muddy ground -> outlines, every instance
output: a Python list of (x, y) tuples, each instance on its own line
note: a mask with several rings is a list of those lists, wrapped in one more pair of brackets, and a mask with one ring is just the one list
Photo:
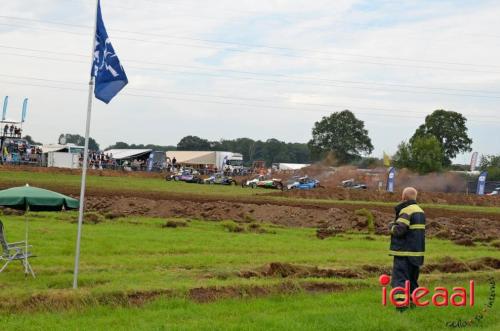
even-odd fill
[[(263, 278), (268, 277), (291, 278), (358, 278), (360, 279), (372, 276), (377, 276), (381, 274), (391, 274), (391, 266), (364, 265), (357, 269), (338, 269), (320, 268), (316, 266), (310, 266), (298, 265), (287, 263), (273, 262), (260, 268), (251, 270), (243, 270), (236, 273), (237, 277), (248, 278)], [(495, 270), (500, 269), (500, 259), (491, 257), (486, 257), (465, 262), (454, 259), (450, 257), (443, 257), (438, 263), (426, 264), (422, 267), (422, 273), (442, 272), (447, 273), (457, 273), (474, 271)]]
[[(333, 187), (327, 188), (320, 188), (313, 190), (293, 190), (281, 192), (272, 192), (271, 195), (276, 195), (286, 197), (302, 198), (325, 199), (347, 200), (364, 201), (373, 201), (392, 202), (397, 201), (401, 194), (400, 192), (393, 193), (381, 192), (374, 190), (356, 190)], [(482, 206), (500, 206), (500, 196), (480, 196), (473, 194), (453, 193), (421, 192), (418, 197), (419, 202), (425, 203)]]
[[(353, 203), (337, 203), (333, 200), (355, 200), (397, 202), (399, 195), (371, 190), (350, 190), (336, 187), (322, 188), (308, 191), (298, 190), (284, 192), (269, 191), (269, 196), (278, 197), (305, 198), (301, 200), (293, 199), (269, 199), (266, 195), (236, 196), (192, 195), (170, 192), (153, 192), (132, 190), (98, 189), (90, 187), (87, 191), (87, 210), (97, 212), (111, 218), (134, 215), (167, 218), (188, 218), (218, 221), (225, 220), (233, 220), (239, 222), (267, 222), (283, 226), (318, 228), (318, 239), (348, 231), (368, 231), (368, 221), (366, 215), (359, 215), (359, 210), (365, 208), (374, 217), (374, 234), (387, 234), (387, 224), (394, 219), (393, 207), (372, 205), (361, 206)], [(488, 242), (500, 239), (500, 213), (492, 213), (469, 211), (455, 211), (438, 208), (426, 208), (427, 222), (427, 235), (450, 240), (462, 245), (473, 245), (478, 242)], [(424, 192), (419, 195), (419, 202), (446, 204), (485, 206), (500, 206), (500, 197), (479, 196), (450, 193), (430, 193)], [(77, 198), (79, 193), (78, 188), (56, 184), (45, 187)], [(115, 175), (140, 176), (134, 173), (109, 172)], [(44, 168), (30, 168), (30, 171), (55, 172)], [(72, 173), (77, 170), (60, 170), (60, 173)], [(0, 187), (10, 187), (9, 183), (2, 181)], [(318, 202), (313, 199), (332, 200), (327, 202)], [(145, 174), (149, 176), (158, 176), (158, 174)], [(99, 172), (102, 176), (108, 173)]]
[[(110, 195), (105, 197), (92, 195), (87, 199), (87, 210), (100, 213), (111, 219), (124, 216), (144, 216), (166, 218), (187, 218), (217, 221), (230, 220), (249, 223), (256, 222), (267, 222), (281, 226), (304, 227), (318, 228), (318, 238), (323, 238), (343, 232), (350, 231), (368, 232), (368, 217), (359, 212), (365, 208), (374, 218), (374, 234), (388, 234), (387, 224), (395, 218), (393, 212), (390, 207), (379, 206), (362, 207), (358, 205), (338, 205), (334, 207), (322, 204), (290, 204), (280, 201), (265, 203), (261, 201), (252, 201), (250, 197), (248, 202), (224, 200), (216, 200), (195, 198), (189, 199), (170, 196), (149, 194), (142, 197)], [(500, 214), (460, 212), (438, 209), (429, 209), (426, 232), (428, 236), (451, 240), (462, 245), (475, 245), (475, 242), (490, 242), (500, 238)]]

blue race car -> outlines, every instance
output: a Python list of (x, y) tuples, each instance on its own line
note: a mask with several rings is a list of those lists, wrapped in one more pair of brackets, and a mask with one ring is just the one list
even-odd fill
[(166, 177), (166, 180), (169, 181), (173, 180), (174, 181), (181, 181), (189, 183), (203, 183), (203, 180), (199, 175), (197, 171), (191, 169), (187, 169), (180, 172)]
[(202, 181), (206, 184), (210, 184), (229, 185), (236, 185), (236, 181), (231, 177), (226, 176), (222, 173), (217, 173), (207, 178)]
[(288, 181), (288, 182), (286, 186), (288, 190), (297, 189), (301, 189), (305, 190), (312, 189), (319, 187), (320, 187), (320, 181), (316, 179), (310, 178), (306, 176), (304, 177), (295, 177)]

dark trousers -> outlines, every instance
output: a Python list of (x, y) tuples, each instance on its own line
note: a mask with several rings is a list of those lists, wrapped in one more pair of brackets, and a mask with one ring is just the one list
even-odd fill
[[(418, 280), (420, 271), (420, 267), (412, 263), (411, 262), (409, 257), (394, 256), (392, 276), (391, 285), (393, 287), (405, 287), (405, 283), (408, 279), (410, 282), (410, 296), (417, 287), (419, 287)], [(398, 297), (396, 293), (395, 300), (403, 299)]]

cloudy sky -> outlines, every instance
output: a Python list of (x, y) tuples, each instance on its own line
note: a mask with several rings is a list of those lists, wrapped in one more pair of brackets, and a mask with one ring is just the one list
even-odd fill
[[(500, 7), (498, 1), (456, 0), (377, 1), (373, 0), (219, 0), (215, 1), (173, 0), (102, 0), (102, 11), (109, 35), (131, 82), (109, 105), (94, 101), (91, 135), (104, 147), (118, 141), (133, 143), (175, 144), (185, 135), (193, 134), (209, 139), (248, 137), (256, 139), (276, 138), (285, 141), (308, 142), (314, 122), (334, 111), (349, 109), (365, 122), (375, 148), (373, 155), (381, 157), (382, 151), (394, 152), (399, 142), (409, 138), (426, 115), (436, 109), (455, 110), (467, 116), (474, 149), (485, 154), (498, 153), (500, 140)], [(24, 97), (31, 100), (24, 132), (45, 143), (56, 142), (60, 133), (84, 133), (95, 0), (0, 0), (0, 96), (10, 96), (7, 118), (19, 118)], [(469, 154), (457, 157), (457, 162), (468, 162)]]

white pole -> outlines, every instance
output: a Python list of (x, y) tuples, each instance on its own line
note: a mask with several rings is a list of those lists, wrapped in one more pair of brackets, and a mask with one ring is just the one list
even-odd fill
[[(94, 78), (91, 76), (88, 93), (88, 102), (86, 123), (84, 151), (82, 169), (81, 185), (79, 210), (78, 227), (75, 257), (73, 287), (75, 290), (78, 286), (78, 274), (79, 270), (80, 248), (82, 227), (84, 212), (85, 197), (86, 177), (88, 161), (88, 149), (92, 107), (93, 95)], [(93, 33), (93, 38), (91, 54), (91, 68), (94, 61), (94, 52), (96, 44), (96, 34), (97, 16), (98, 0), (96, 0), (96, 9)]]
[(27, 214), (29, 211), (29, 206), (27, 202), (26, 201), (25, 212), (25, 277), (27, 277), (28, 271), (28, 229), (28, 223)]

